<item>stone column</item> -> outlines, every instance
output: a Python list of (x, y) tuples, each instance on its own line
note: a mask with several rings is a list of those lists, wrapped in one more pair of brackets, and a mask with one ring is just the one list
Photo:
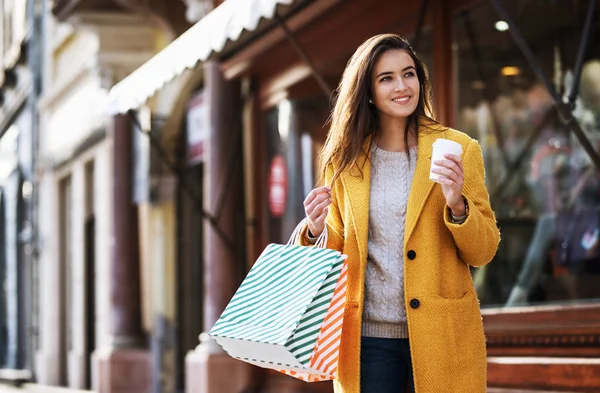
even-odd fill
[(67, 386), (76, 389), (86, 389), (85, 345), (86, 347), (85, 328), (86, 302), (85, 289), (88, 284), (85, 278), (85, 231), (85, 212), (86, 208), (85, 193), (85, 167), (83, 162), (77, 160), (73, 165), (70, 178), (71, 200), (70, 212), (71, 221), (70, 225), (73, 229), (67, 246), (70, 250), (71, 260), (69, 269), (70, 301), (69, 317), (67, 323), (68, 329), (71, 333), (67, 359)]
[(58, 197), (57, 182), (52, 172), (42, 172), (39, 180), (40, 200), (39, 219), (39, 229), (42, 248), (40, 254), (40, 288), (39, 293), (40, 315), (40, 347), (36, 354), (35, 370), (37, 383), (47, 385), (58, 385), (65, 382), (62, 376), (60, 357), (61, 309), (60, 288), (61, 279), (59, 261), (59, 253), (58, 224), (60, 217), (58, 213)]
[(433, 22), (435, 27), (433, 31), (433, 40), (434, 44), (433, 53), (433, 72), (436, 82), (433, 89), (437, 119), (444, 124), (450, 125), (454, 124), (453, 93), (452, 89), (453, 83), (452, 45), (453, 29), (453, 25), (449, 8), (448, 2), (441, 0), (434, 0), (430, 5), (433, 15)]
[(117, 115), (114, 119), (113, 151), (113, 228), (110, 300), (110, 323), (111, 343), (109, 347), (101, 348), (96, 352), (98, 379), (98, 393), (146, 393), (151, 391), (152, 377), (151, 379), (152, 368), (150, 352), (144, 348), (145, 340), (142, 333), (140, 295), (140, 275), (137, 207), (133, 202), (132, 194), (133, 180), (132, 128), (129, 121), (125, 115)]
[[(228, 303), (240, 283), (242, 275), (244, 249), (238, 243), (235, 251), (231, 250), (209, 221), (205, 219), (204, 234), (204, 273), (203, 332), (200, 337), (200, 345), (186, 356), (186, 391), (190, 393), (238, 393), (252, 385), (253, 367), (230, 357), (213, 341), (209, 339), (206, 333), (214, 324)], [(217, 226), (231, 239), (236, 240), (236, 225), (243, 225), (244, 217), (240, 208), (242, 191), (241, 157), (233, 173), (227, 173), (231, 158), (236, 154), (241, 154), (241, 143), (237, 143), (241, 129), (241, 93), (239, 83), (225, 81), (217, 63), (211, 61), (204, 64), (204, 87), (210, 111), (210, 134), (206, 158), (204, 162), (204, 209), (212, 214), (220, 214)], [(219, 200), (230, 175), (232, 182), (223, 201)]]
[(138, 215), (137, 208), (133, 201), (133, 130), (131, 124), (125, 115), (117, 115), (114, 120), (115, 124), (113, 138), (113, 169), (114, 173), (113, 204), (113, 239), (112, 250), (113, 254), (112, 273), (113, 285), (111, 289), (111, 330), (113, 337), (113, 344), (117, 347), (136, 347), (143, 343), (141, 324), (140, 289)]

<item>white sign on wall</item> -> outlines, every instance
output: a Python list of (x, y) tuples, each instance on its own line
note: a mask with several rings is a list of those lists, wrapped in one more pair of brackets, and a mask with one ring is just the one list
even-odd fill
[(188, 162), (191, 165), (197, 164), (203, 161), (204, 155), (206, 151), (209, 135), (209, 108), (208, 101), (203, 89), (191, 96), (188, 106), (187, 119), (187, 140)]

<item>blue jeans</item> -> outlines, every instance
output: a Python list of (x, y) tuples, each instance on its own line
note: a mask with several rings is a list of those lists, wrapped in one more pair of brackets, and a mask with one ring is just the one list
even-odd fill
[(410, 393), (414, 392), (414, 387), (410, 349), (408, 339), (394, 339), (363, 337), (361, 339), (361, 365), (360, 374), (361, 393)]

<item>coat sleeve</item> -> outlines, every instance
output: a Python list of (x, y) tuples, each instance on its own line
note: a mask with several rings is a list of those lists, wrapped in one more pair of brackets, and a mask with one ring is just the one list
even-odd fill
[(488, 193), (485, 184), (485, 173), (482, 153), (479, 143), (475, 140), (470, 140), (463, 157), (463, 166), (465, 178), (463, 186), (463, 196), (466, 200), (469, 208), (469, 213), (466, 221), (461, 224), (454, 224), (451, 220), (449, 209), (444, 209), (444, 220), (454, 239), (461, 259), (467, 264), (473, 266), (482, 266), (491, 261), (496, 253), (500, 239), (500, 233), (496, 223), (495, 215), (491, 207)]
[[(328, 234), (327, 248), (343, 252), (344, 240), (344, 225), (341, 214), (340, 205), (343, 206), (344, 196), (344, 190), (340, 180), (338, 180), (332, 187), (332, 202), (329, 207), (329, 212), (326, 219), (326, 223)], [(306, 225), (299, 234), (298, 244), (305, 246), (310, 246), (311, 244), (308, 240), (307, 231), (308, 233), (308, 226)], [(333, 174), (333, 169), (330, 164), (327, 168), (323, 185), (330, 185)]]

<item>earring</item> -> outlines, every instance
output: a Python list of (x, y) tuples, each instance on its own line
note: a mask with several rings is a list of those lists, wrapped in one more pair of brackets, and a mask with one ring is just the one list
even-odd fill
[(374, 104), (374, 101), (371, 99), (369, 99), (369, 103), (372, 104)]

